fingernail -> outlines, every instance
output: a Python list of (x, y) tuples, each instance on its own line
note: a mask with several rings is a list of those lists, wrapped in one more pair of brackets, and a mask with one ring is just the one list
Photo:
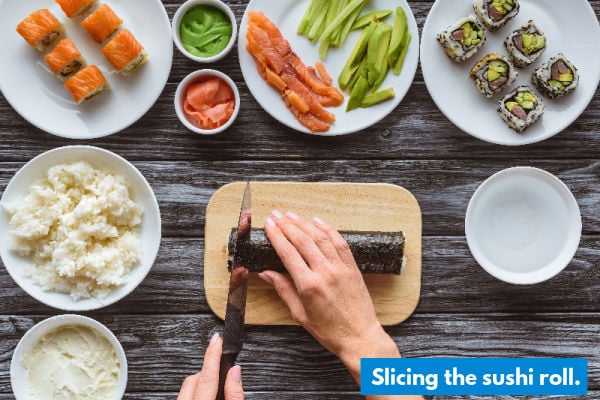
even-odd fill
[(231, 378), (236, 382), (241, 382), (242, 377), (241, 374), (241, 367), (237, 365), (232, 367)]
[(276, 225), (274, 220), (270, 217), (268, 217), (265, 222), (268, 226), (273, 227), (277, 226)]
[(273, 216), (278, 219), (282, 219), (284, 217), (282, 213), (281, 212), (277, 210), (273, 210), (272, 213)]
[(210, 343), (211, 345), (216, 343), (218, 341), (219, 337), (219, 333), (217, 332), (215, 332), (212, 336), (210, 340)]
[(267, 283), (271, 285), (273, 285), (273, 282), (270, 276), (269, 275), (262, 272), (258, 274), (260, 279), (261, 279)]
[(317, 217), (313, 217), (313, 221), (319, 225), (325, 225), (324, 221), (321, 218)]
[(298, 215), (297, 215), (294, 213), (290, 211), (289, 210), (286, 214), (289, 218), (294, 220), (298, 219)]

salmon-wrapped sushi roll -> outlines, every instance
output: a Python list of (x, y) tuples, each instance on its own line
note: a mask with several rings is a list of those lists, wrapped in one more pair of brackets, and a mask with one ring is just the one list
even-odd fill
[(111, 8), (107, 4), (103, 4), (95, 11), (81, 22), (81, 24), (90, 34), (96, 42), (100, 43), (116, 31), (123, 22), (121, 18), (117, 16)]
[(108, 85), (103, 75), (97, 66), (91, 65), (79, 71), (65, 82), (64, 85), (70, 92), (75, 102), (79, 104), (85, 101), (107, 89)]
[(60, 6), (63, 11), (69, 18), (73, 18), (82, 15), (88, 11), (93, 5), (98, 0), (55, 0)]
[(127, 75), (135, 70), (147, 61), (148, 56), (143, 47), (129, 30), (123, 29), (118, 32), (113, 39), (102, 48), (102, 52), (104, 55), (117, 71), (123, 75)]
[(65, 80), (77, 72), (87, 64), (78, 49), (71, 39), (66, 38), (60, 41), (51, 52), (46, 55), (45, 58), (47, 64), (54, 74), (61, 80)]
[(15, 30), (31, 45), (41, 51), (45, 50), (64, 30), (64, 27), (48, 9), (41, 9), (32, 13), (20, 22)]

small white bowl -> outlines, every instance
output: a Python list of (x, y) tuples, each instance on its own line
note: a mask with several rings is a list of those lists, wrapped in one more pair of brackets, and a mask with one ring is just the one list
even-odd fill
[(488, 273), (503, 281), (516, 284), (535, 284), (554, 277), (566, 267), (574, 256), (580, 241), (582, 225), (578, 204), (567, 186), (555, 176), (543, 170), (530, 167), (515, 167), (498, 172), (482, 183), (470, 200), (467, 210), (465, 224), (466, 237), (471, 252), (476, 260)]
[[(226, 4), (219, 0), (188, 0), (179, 7), (174, 16), (172, 22), (172, 30), (173, 40), (178, 49), (188, 58), (194, 61), (202, 63), (209, 63), (218, 61), (225, 57), (232, 49), (237, 39), (237, 22), (235, 16), (230, 8)], [(213, 7), (222, 11), (228, 16), (232, 25), (232, 35), (227, 45), (222, 51), (215, 55), (208, 57), (199, 57), (189, 53), (182, 44), (179, 29), (182, 19), (189, 9), (198, 5), (205, 5)]]
[(88, 327), (97, 331), (106, 337), (116, 351), (121, 368), (113, 400), (120, 400), (123, 396), (125, 392), (128, 378), (128, 367), (125, 353), (120, 343), (113, 333), (104, 325), (93, 319), (84, 316), (71, 314), (53, 316), (40, 322), (27, 331), (16, 347), (11, 360), (10, 370), (11, 384), (16, 400), (38, 400), (30, 393), (28, 385), (26, 370), (22, 363), (23, 358), (35, 345), (42, 337), (51, 331), (60, 327), (67, 326), (76, 325)]
[[(236, 85), (230, 77), (219, 71), (211, 69), (201, 69), (193, 72), (187, 75), (179, 84), (175, 93), (174, 102), (176, 113), (182, 124), (192, 131), (199, 134), (206, 135), (216, 134), (225, 130), (232, 124), (237, 117), (240, 107), (240, 97), (238, 89)], [(184, 103), (186, 94), (188, 89), (191, 84), (204, 81), (213, 77), (216, 77), (221, 79), (230, 86), (233, 92), (235, 101), (234, 109), (232, 115), (226, 123), (217, 128), (209, 130), (203, 129), (197, 126), (192, 119), (187, 116), (184, 110)]]
[(15, 175), (5, 189), (0, 202), (10, 202), (26, 194), (32, 183), (43, 178), (50, 167), (61, 164), (79, 161), (86, 161), (95, 168), (103, 169), (124, 177), (129, 184), (132, 199), (143, 208), (142, 223), (140, 229), (140, 238), (142, 245), (142, 252), (140, 264), (133, 267), (126, 279), (126, 283), (113, 291), (104, 299), (92, 298), (75, 301), (67, 294), (45, 291), (37, 283), (24, 275), (24, 266), (31, 263), (30, 258), (20, 256), (10, 248), (11, 228), (8, 215), (0, 206), (0, 256), (7, 270), (16, 283), (32, 297), (49, 306), (68, 311), (89, 311), (110, 305), (120, 300), (133, 291), (149, 272), (154, 262), (160, 245), (161, 235), (161, 221), (159, 208), (153, 191), (141, 173), (129, 162), (112, 152), (97, 147), (77, 145), (79, 146), (67, 146), (51, 150), (36, 157), (23, 166)]

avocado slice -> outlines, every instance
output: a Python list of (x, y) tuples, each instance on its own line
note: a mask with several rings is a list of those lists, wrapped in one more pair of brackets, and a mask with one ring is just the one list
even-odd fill
[(395, 93), (393, 88), (389, 87), (380, 91), (365, 96), (361, 103), (360, 107), (365, 108), (382, 102), (395, 97)]
[(371, 21), (375, 20), (377, 21), (381, 21), (394, 12), (388, 9), (382, 10), (376, 10), (368, 13), (357, 19), (351, 27), (351, 30), (361, 29), (369, 25)]
[(380, 73), (383, 68), (383, 63), (388, 63), (388, 49), (392, 32), (392, 27), (386, 23), (379, 23), (377, 27), (369, 39), (367, 51), (367, 58), (368, 62), (367, 67), (367, 75), (369, 84), (373, 85), (379, 76)]
[(513, 102), (509, 101), (505, 103), (505, 105), (508, 111), (512, 112), (513, 107), (519, 104), (517, 102)]
[(487, 71), (487, 78), (488, 82), (491, 82), (497, 79), (502, 76), (496, 69), (491, 66), (490, 66)]
[[(402, 47), (405, 37), (408, 33), (408, 26), (406, 13), (402, 7), (397, 7), (389, 46), (388, 55), (388, 60), (391, 68), (396, 63), (402, 51)], [(470, 25), (466, 23), (460, 28), (464, 30), (465, 25)], [(465, 37), (467, 33), (465, 30)]]
[(573, 80), (574, 79), (572, 71), (568, 71), (564, 73), (561, 73), (559, 77), (559, 81), (565, 83), (571, 83)]
[(363, 31), (345, 65), (340, 73), (338, 79), (338, 83), (343, 91), (347, 88), (353, 77), (358, 70), (361, 62), (366, 52), (370, 37), (378, 23), (373, 20)]
[(521, 35), (523, 47), (523, 52), (525, 55), (529, 55), (535, 52), (544, 48), (546, 44), (545, 36), (532, 34), (523, 34)]
[(359, 107), (361, 104), (367, 93), (369, 86), (367, 79), (363, 76), (359, 76), (359, 77), (351, 92), (347, 105), (346, 112), (350, 111)]
[(560, 90), (563, 90), (564, 88), (564, 84), (561, 82), (556, 80), (552, 80), (552, 79), (548, 81), (548, 83), (549, 85)]

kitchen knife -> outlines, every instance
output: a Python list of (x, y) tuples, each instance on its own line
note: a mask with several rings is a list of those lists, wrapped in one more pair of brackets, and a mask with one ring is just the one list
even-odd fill
[(244, 190), (237, 230), (237, 236), (233, 248), (233, 254), (230, 253), (228, 261), (231, 265), (231, 272), (224, 324), (223, 341), (223, 352), (220, 360), (219, 379), (219, 387), (217, 396), (217, 400), (224, 400), (224, 389), (225, 381), (228, 371), (233, 365), (238, 355), (242, 348), (244, 337), (244, 323), (248, 281), (248, 269), (244, 266), (243, 255), (237, 251), (240, 243), (249, 241), (250, 237), (251, 219), (251, 193), (249, 181), (247, 182)]

